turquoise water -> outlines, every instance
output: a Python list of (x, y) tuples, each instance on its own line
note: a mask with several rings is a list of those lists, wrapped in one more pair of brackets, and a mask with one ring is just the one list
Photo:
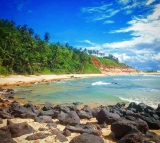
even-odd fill
[(18, 92), (16, 96), (18, 97), (16, 98), (26, 98), (23, 100), (28, 101), (32, 101), (33, 103), (37, 103), (41, 104), (45, 102), (50, 102), (54, 104), (60, 104), (77, 102), (81, 102), (85, 104), (104, 104), (102, 105), (109, 104), (114, 104), (121, 101), (128, 102), (135, 102), (139, 103), (142, 102), (153, 107), (157, 107), (157, 106), (160, 102), (160, 75), (134, 75), (132, 76), (111, 76), (92, 78), (78, 79), (72, 80), (68, 80), (56, 82), (52, 82), (48, 84), (38, 84), (30, 86), (22, 87), (17, 87)]

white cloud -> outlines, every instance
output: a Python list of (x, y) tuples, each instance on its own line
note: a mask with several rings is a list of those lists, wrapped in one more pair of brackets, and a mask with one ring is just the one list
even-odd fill
[(146, 4), (147, 5), (149, 5), (155, 1), (156, 0), (148, 0)]
[(111, 20), (106, 20), (106, 22), (105, 20), (103, 24), (111, 24), (115, 22)]
[(119, 3), (123, 4), (127, 4), (131, 1), (129, 0), (118, 0)]

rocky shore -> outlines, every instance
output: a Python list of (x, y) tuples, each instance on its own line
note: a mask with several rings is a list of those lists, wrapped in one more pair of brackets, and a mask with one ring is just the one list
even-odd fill
[(138, 104), (132, 102), (126, 107), (125, 103), (117, 103), (116, 105), (108, 106), (100, 106), (96, 108), (92, 108), (86, 105), (81, 109), (77, 108), (78, 104), (74, 103), (73, 105), (58, 105), (54, 106), (50, 103), (45, 103), (43, 107), (39, 107), (31, 103), (27, 103), (23, 105), (15, 101), (11, 102), (4, 99), (0, 99), (0, 143), (18, 143), (22, 142), (31, 143), (29, 142), (36, 143), (44, 142), (47, 143), (55, 142), (78, 143), (106, 143), (110, 142), (127, 143), (136, 143), (138, 142), (149, 143), (151, 142), (160, 143), (160, 103), (156, 109), (153, 108), (142, 103)]

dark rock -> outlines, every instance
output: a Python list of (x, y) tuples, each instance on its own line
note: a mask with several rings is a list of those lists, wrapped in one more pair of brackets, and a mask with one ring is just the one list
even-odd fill
[(147, 122), (148, 125), (150, 129), (160, 129), (160, 120), (155, 120), (155, 118), (151, 117), (149, 117), (141, 116), (141, 119)]
[(98, 114), (102, 108), (94, 108), (92, 111), (92, 115), (93, 117), (97, 117)]
[(143, 142), (145, 143), (149, 143), (153, 142), (156, 143), (160, 143), (160, 136), (153, 132), (147, 131), (146, 134), (143, 134)]
[(143, 133), (144, 133), (148, 131), (148, 126), (146, 122), (138, 118), (138, 120), (136, 117), (134, 121), (125, 119), (123, 118), (121, 118), (112, 124), (111, 125), (111, 130), (115, 135), (117, 138), (121, 138), (130, 132), (134, 129), (136, 129), (142, 132)]
[(8, 98), (9, 99), (14, 99), (14, 96), (13, 95), (9, 95)]
[(45, 134), (47, 133), (43, 134), (45, 133), (36, 133), (32, 135), (26, 137), (26, 140), (31, 141), (29, 140), (33, 140), (42, 139), (47, 137), (51, 134)]
[(34, 131), (34, 129), (25, 122), (19, 123), (14, 123), (8, 120), (7, 121), (7, 126), (0, 128), (0, 130), (7, 131), (9, 131), (11, 133), (11, 137), (14, 138), (15, 137), (19, 137), (25, 134), (33, 133)]
[(45, 102), (44, 107), (42, 109), (43, 111), (52, 110), (53, 109), (53, 105), (51, 103), (47, 102)]
[(1, 110), (3, 111), (0, 111), (0, 118), (5, 119), (12, 119), (13, 117), (14, 116), (10, 116), (12, 115), (5, 110)]
[(80, 102), (73, 102), (73, 105), (77, 107), (77, 106), (83, 104)]
[(119, 115), (115, 113), (111, 113), (105, 109), (101, 109), (96, 118), (97, 119), (99, 124), (105, 123), (104, 122), (108, 124), (112, 124), (112, 123), (120, 118), (120, 116)]
[(85, 133), (83, 134), (78, 136), (72, 139), (69, 143), (104, 143), (103, 139), (102, 138), (91, 134)]
[(39, 116), (51, 116), (53, 118), (57, 118), (57, 117), (59, 113), (57, 111), (57, 114), (54, 110), (50, 110), (44, 111), (42, 109), (38, 115)]
[(135, 110), (137, 107), (137, 103), (133, 102), (131, 102), (127, 108), (128, 109), (134, 108)]
[(64, 142), (69, 140), (61, 133), (59, 129), (55, 129), (51, 131), (53, 135), (56, 135), (56, 140), (59, 140), (60, 142)]
[(3, 143), (16, 143), (12, 138), (10, 133), (11, 132), (7, 131), (0, 130), (0, 142)]
[(38, 116), (40, 117), (35, 117), (34, 121), (36, 122), (43, 123), (53, 123), (52, 118), (53, 117), (47, 116)]
[(58, 114), (58, 120), (59, 120), (61, 124), (67, 125), (67, 124), (71, 125), (75, 126), (73, 125), (80, 124), (80, 119), (78, 115), (77, 115), (75, 111), (71, 111), (68, 113), (61, 112), (59, 116)]
[(101, 130), (94, 129), (94, 126), (90, 124), (88, 125), (79, 124), (74, 127), (67, 125), (66, 128), (67, 129), (72, 132), (79, 133), (83, 134), (81, 133), (87, 133), (99, 136), (102, 134)]
[(0, 124), (3, 124), (3, 121), (0, 117)]
[(37, 115), (35, 113), (31, 112), (26, 108), (19, 104), (19, 103), (15, 101), (13, 102), (12, 103), (10, 107), (10, 110), (14, 116), (15, 117), (25, 118), (29, 118), (34, 119)]
[(142, 143), (143, 139), (142, 137), (142, 133), (137, 130), (134, 129), (126, 135), (117, 142), (120, 143)]
[(81, 120), (82, 119), (91, 119), (93, 117), (92, 114), (92, 110), (93, 112), (92, 108), (87, 105), (86, 104), (82, 110), (77, 110), (77, 113)]
[(38, 115), (40, 111), (38, 106), (36, 106), (29, 102), (30, 103), (26, 103), (24, 106), (26, 109), (27, 107), (27, 110), (36, 114), (37, 115)]
[(125, 107), (125, 103), (124, 102), (120, 102), (116, 104), (115, 107), (120, 108), (124, 108)]
[(71, 136), (71, 132), (67, 129), (66, 128), (63, 132), (63, 135), (67, 137), (70, 136)]
[(64, 112), (65, 113), (69, 113), (71, 111), (76, 111), (76, 107), (74, 106), (66, 106), (59, 105), (55, 106), (53, 110), (59, 113)]
[(108, 126), (105, 122), (101, 124), (97, 124), (102, 128), (107, 128)]
[(52, 123), (48, 123), (46, 126), (50, 128), (56, 128), (57, 126), (58, 125), (54, 122)]

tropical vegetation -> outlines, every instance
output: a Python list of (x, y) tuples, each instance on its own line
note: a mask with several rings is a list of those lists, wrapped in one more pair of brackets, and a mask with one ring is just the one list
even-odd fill
[[(34, 32), (34, 30), (26, 25), (20, 26), (21, 25), (16, 26), (14, 21), (10, 20), (5, 20), (1, 19), (0, 22), (0, 74), (6, 75), (11, 74), (48, 74), (53, 73), (57, 74), (68, 73), (100, 73), (99, 68), (94, 65), (92, 61), (93, 54), (92, 56), (93, 51), (84, 49), (78, 49), (71, 46), (67, 43), (66, 44), (54, 43), (49, 43), (50, 35), (48, 32), (44, 33), (44, 38), (42, 39), (38, 34)], [(117, 59), (110, 55), (110, 56), (102, 58), (98, 58), (98, 60), (106, 64), (112, 65), (116, 63), (116, 65), (121, 66), (121, 65)], [(97, 50), (94, 54), (98, 54)], [(105, 56), (102, 53), (101, 56)]]

